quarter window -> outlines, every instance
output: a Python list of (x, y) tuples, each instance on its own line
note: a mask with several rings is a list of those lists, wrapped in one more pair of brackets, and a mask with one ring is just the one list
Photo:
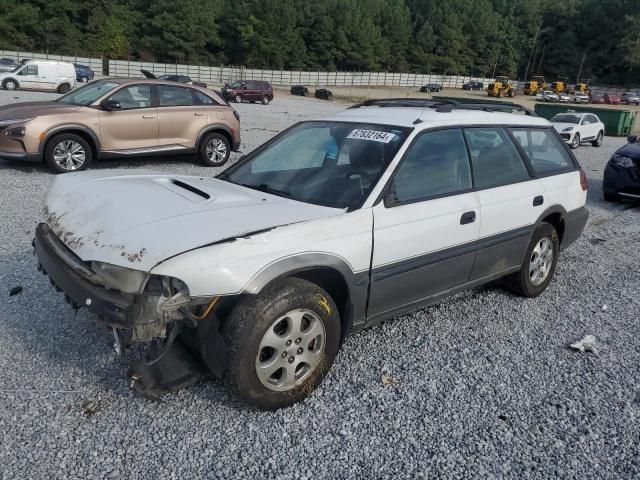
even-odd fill
[(484, 188), (515, 183), (528, 180), (530, 176), (520, 154), (505, 130), (501, 128), (472, 128), (464, 130), (471, 155), (475, 187)]
[(152, 106), (151, 85), (133, 85), (131, 86), (125, 87), (117, 91), (110, 99), (111, 100), (119, 102), (121, 106), (121, 110), (125, 110), (143, 108), (148, 108)]
[(514, 129), (511, 131), (526, 153), (536, 174), (543, 174), (554, 171), (566, 169), (572, 166), (572, 161), (565, 148), (557, 137), (550, 130), (532, 129)]
[(195, 103), (197, 104), (206, 105), (214, 105), (215, 103), (213, 99), (201, 92), (196, 90), (191, 90), (191, 92), (195, 99)]
[(159, 106), (191, 106), (195, 103), (191, 94), (191, 89), (177, 86), (165, 86), (158, 86), (159, 98)]
[(462, 132), (458, 129), (453, 129), (425, 133), (418, 137), (409, 150), (395, 176), (393, 186), (396, 200), (401, 203), (412, 202), (438, 196), (466, 191), (472, 188), (471, 172), (469, 160)]

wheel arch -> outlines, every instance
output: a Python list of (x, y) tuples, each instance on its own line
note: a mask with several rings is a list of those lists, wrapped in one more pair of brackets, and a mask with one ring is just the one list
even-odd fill
[(195, 144), (196, 151), (201, 151), (202, 143), (206, 135), (210, 133), (218, 133), (223, 134), (228, 141), (231, 150), (233, 151), (234, 145), (233, 133), (229, 127), (223, 124), (215, 124), (206, 127), (199, 133)]
[(287, 277), (301, 278), (317, 285), (325, 290), (332, 297), (340, 313), (341, 325), (341, 335), (343, 339), (355, 328), (364, 322), (365, 310), (368, 287), (368, 271), (354, 273), (350, 266), (343, 258), (327, 253), (313, 253), (285, 258), (268, 266), (251, 279), (245, 288), (244, 293), (249, 294), (257, 294), (270, 284)]
[(90, 129), (84, 125), (74, 124), (67, 124), (54, 127), (46, 132), (39, 145), (38, 152), (42, 159), (44, 160), (44, 153), (48, 142), (56, 135), (62, 133), (69, 133), (77, 135), (86, 140), (89, 144), (92, 150), (93, 158), (96, 159), (100, 151), (100, 142), (98, 136)]
[(15, 82), (17, 86), (16, 88), (20, 88), (20, 83), (16, 78), (12, 77), (8, 77), (3, 79), (1, 84), (4, 89), (5, 82), (10, 81), (11, 81)]
[(560, 244), (562, 244), (565, 232), (565, 219), (567, 212), (561, 205), (553, 205), (545, 210), (539, 217), (535, 225), (534, 232), (541, 223), (550, 223), (556, 230), (558, 234)]

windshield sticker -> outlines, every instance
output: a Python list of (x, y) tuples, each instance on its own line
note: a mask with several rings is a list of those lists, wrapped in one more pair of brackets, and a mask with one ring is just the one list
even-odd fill
[(397, 136), (393, 133), (380, 131), (361, 129), (356, 129), (349, 134), (347, 138), (350, 139), (356, 139), (374, 141), (384, 143), (388, 143)]

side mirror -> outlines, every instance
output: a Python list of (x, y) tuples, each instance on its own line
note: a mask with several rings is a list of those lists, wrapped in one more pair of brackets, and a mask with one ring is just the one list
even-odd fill
[(116, 110), (120, 110), (122, 108), (120, 102), (119, 102), (115, 100), (107, 100), (101, 103), (102, 108), (108, 111)]
[(630, 135), (627, 137), (627, 141), (630, 143), (636, 143), (638, 136), (636, 135)]

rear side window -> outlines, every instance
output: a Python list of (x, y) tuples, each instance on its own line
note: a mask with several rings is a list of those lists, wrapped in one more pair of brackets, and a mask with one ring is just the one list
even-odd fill
[(573, 167), (573, 163), (566, 149), (559, 139), (550, 130), (536, 129), (513, 129), (512, 132), (514, 136), (520, 144), (527, 155), (532, 166), (536, 174), (544, 174), (555, 171), (564, 170)]
[(205, 105), (214, 105), (216, 102), (211, 98), (203, 93), (199, 91), (195, 90), (192, 89), (191, 92), (194, 98), (194, 100), (196, 104)]
[(464, 131), (471, 155), (475, 188), (484, 188), (510, 184), (528, 180), (530, 176), (519, 152), (504, 129), (500, 128), (471, 128)]
[(453, 129), (425, 133), (418, 137), (409, 150), (395, 176), (393, 184), (396, 199), (401, 203), (417, 201), (439, 196), (470, 190), (472, 185), (470, 164), (462, 132), (458, 129)]
[(191, 89), (177, 86), (168, 86), (164, 85), (158, 87), (159, 97), (159, 106), (190, 106), (194, 104), (194, 100), (191, 94)]

